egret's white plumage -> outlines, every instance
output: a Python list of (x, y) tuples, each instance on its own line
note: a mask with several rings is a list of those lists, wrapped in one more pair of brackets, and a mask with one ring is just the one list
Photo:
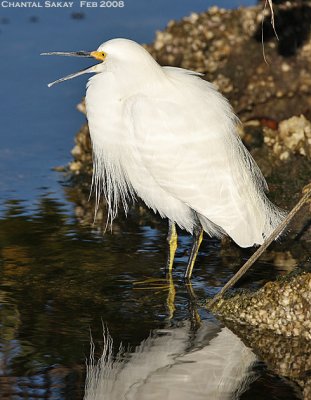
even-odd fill
[(87, 81), (86, 108), (93, 148), (93, 162), (94, 166), (92, 188), (96, 191), (97, 207), (103, 192), (108, 204), (108, 222), (115, 218), (121, 204), (127, 212), (129, 200), (139, 197), (151, 208), (170, 221), (167, 241), (169, 245), (167, 268), (171, 271), (177, 244), (176, 223), (194, 235), (194, 240), (184, 278), (190, 279), (204, 230), (211, 236), (229, 235), (241, 248), (263, 243), (285, 216), (284, 212), (269, 201), (265, 194), (267, 187), (264, 177), (253, 159), (242, 143), (237, 133), (238, 120), (226, 99), (209, 83), (203, 80), (198, 73), (176, 67), (161, 67), (141, 45), (126, 39), (114, 39), (102, 44), (97, 51), (60, 52), (44, 53), (50, 55), (89, 57), (97, 59), (100, 63), (53, 82), (49, 86), (86, 73), (96, 73)]
[(238, 121), (226, 99), (209, 83), (205, 81), (195, 72), (173, 67), (160, 67), (147, 51), (135, 42), (124, 39), (113, 39), (101, 45), (96, 52), (105, 52), (105, 60), (88, 71), (97, 73), (88, 80), (86, 99), (87, 114), (94, 153), (94, 171), (93, 182), (99, 198), (102, 189), (108, 202), (110, 219), (115, 217), (120, 203), (127, 209), (128, 199), (138, 196), (152, 209), (192, 233), (199, 221), (209, 235), (220, 236), (226, 232), (239, 246), (246, 247), (262, 243), (284, 217), (284, 213), (270, 202), (265, 195), (266, 183), (258, 167), (242, 143), (237, 133)]

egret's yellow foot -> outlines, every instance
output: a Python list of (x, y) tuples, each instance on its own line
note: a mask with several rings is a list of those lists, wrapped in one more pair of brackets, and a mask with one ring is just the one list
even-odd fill
[(161, 283), (162, 284), (166, 283), (167, 282), (166, 278), (162, 278), (150, 277), (145, 279), (141, 281), (139, 281), (133, 282), (133, 285), (141, 285), (145, 284), (149, 285), (150, 284), (154, 284), (156, 285)]
[(188, 263), (187, 268), (185, 275), (185, 279), (190, 279), (192, 274), (193, 269), (197, 256), (201, 243), (203, 239), (203, 232), (204, 232), (202, 227), (201, 227), (194, 229), (194, 239)]
[(169, 290), (169, 286), (168, 282), (166, 278), (157, 278), (151, 277), (144, 280), (135, 282), (133, 283), (134, 287), (134, 289), (147, 290), (160, 290), (164, 289), (165, 290)]
[(138, 281), (133, 283), (135, 290), (152, 290), (158, 293), (164, 290), (168, 291), (166, 302), (168, 313), (168, 318), (172, 320), (175, 310), (175, 301), (176, 291), (171, 273), (170, 272), (166, 274), (166, 278), (157, 278), (151, 277), (146, 279), (142, 281)]

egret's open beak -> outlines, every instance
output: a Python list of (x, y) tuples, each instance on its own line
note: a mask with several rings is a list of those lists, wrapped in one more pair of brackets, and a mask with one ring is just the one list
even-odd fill
[[(64, 56), (69, 56), (78, 57), (93, 58), (100, 61), (104, 61), (105, 57), (106, 57), (105, 53), (96, 51), (89, 52), (85, 51), (78, 51), (76, 52), (56, 52), (42, 53), (39, 55), (46, 55), (51, 56), (49, 55)], [(57, 80), (48, 84), (48, 88), (56, 84), (73, 78), (86, 73), (96, 72), (94, 69), (94, 67), (99, 64), (94, 65), (86, 68), (75, 73), (73, 73)]]

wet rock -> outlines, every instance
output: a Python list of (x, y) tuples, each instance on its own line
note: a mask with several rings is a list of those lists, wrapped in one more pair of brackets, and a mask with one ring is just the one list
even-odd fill
[(300, 116), (295, 116), (281, 122), (278, 127), (278, 130), (274, 130), (269, 128), (264, 128), (264, 141), (273, 151), (280, 160), (287, 160), (294, 154), (299, 154), (307, 157), (311, 159), (311, 123), (302, 115)]
[(86, 124), (81, 127), (75, 138), (75, 145), (71, 152), (74, 159), (69, 165), (69, 168), (72, 173), (76, 175), (82, 173), (82, 174), (91, 175), (92, 173), (92, 148), (91, 141), (89, 133), (88, 125)]
[(231, 322), (226, 323), (230, 329), (240, 337), (247, 346), (251, 347), (255, 354), (266, 363), (267, 367), (276, 374), (294, 382), (301, 388), (301, 398), (308, 400), (311, 398), (311, 379), (310, 375), (311, 363), (311, 341), (298, 337), (293, 337), (289, 338), (284, 336), (274, 334), (272, 331), (253, 329), (253, 327)]
[(255, 327), (262, 331), (268, 330), (280, 335), (288, 337), (300, 337), (311, 341), (311, 273), (303, 272), (297, 275), (289, 276), (273, 282), (269, 282), (262, 288), (255, 292), (248, 291), (236, 294), (232, 297), (219, 299), (215, 304), (211, 306), (211, 311), (219, 315), (224, 319)]

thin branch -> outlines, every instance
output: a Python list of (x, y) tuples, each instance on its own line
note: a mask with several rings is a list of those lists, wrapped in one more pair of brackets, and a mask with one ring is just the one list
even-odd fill
[(296, 214), (308, 200), (311, 194), (311, 189), (307, 190), (307, 191), (296, 205), (282, 222), (272, 233), (266, 240), (249, 259), (240, 269), (225, 285), (220, 291), (220, 292), (215, 295), (212, 300), (208, 302), (208, 307), (210, 307), (223, 296), (225, 292), (235, 284), (248, 270), (257, 260), (264, 252), (273, 241), (281, 234), (288, 224)]
[(268, 3), (270, 8), (271, 14), (271, 24), (273, 28), (275, 35), (277, 39), (278, 40), (279, 40), (276, 30), (275, 26), (275, 22), (273, 6), (272, 0), (268, 0), (266, 0), (266, 4), (267, 2), (268, 1)]
[(264, 9), (263, 9), (261, 25), (262, 25), (261, 30), (261, 37), (262, 45), (263, 57), (266, 64), (268, 64), (265, 53), (264, 38), (264, 28), (263, 30), (264, 22), (264, 12), (266, 9), (268, 3), (271, 13), (271, 24), (275, 35), (278, 41), (279, 39), (276, 30), (275, 26), (275, 22), (273, 6), (272, 0), (265, 0)]

